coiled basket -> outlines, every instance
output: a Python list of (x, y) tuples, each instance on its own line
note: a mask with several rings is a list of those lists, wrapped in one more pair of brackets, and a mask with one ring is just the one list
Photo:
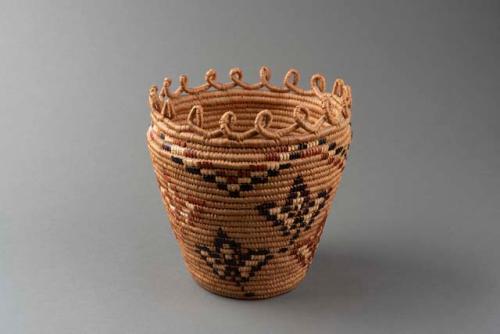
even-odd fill
[(256, 83), (245, 83), (241, 69), (235, 68), (230, 71), (230, 82), (218, 82), (215, 70), (208, 70), (203, 85), (189, 88), (187, 76), (180, 76), (180, 86), (175, 90), (170, 90), (171, 80), (166, 78), (160, 91), (154, 85), (149, 91), (149, 103), (152, 122), (147, 134), (147, 142), (156, 176), (169, 219), (187, 266), (195, 281), (211, 292), (225, 296), (244, 299), (260, 299), (282, 294), (296, 287), (306, 274), (318, 244), (327, 216), (344, 168), (351, 140), (351, 89), (340, 80), (336, 80), (330, 93), (325, 90), (325, 77), (315, 74), (310, 81), (310, 89), (299, 88), (300, 73), (292, 68), (286, 75), (281, 86), (270, 84), (271, 72), (266, 66), (260, 69), (260, 81)]

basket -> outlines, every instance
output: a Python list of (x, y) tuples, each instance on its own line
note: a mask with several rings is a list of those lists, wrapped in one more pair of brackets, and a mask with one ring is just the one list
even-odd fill
[(351, 89), (341, 80), (335, 80), (332, 92), (325, 92), (325, 78), (319, 74), (312, 76), (309, 89), (299, 88), (300, 73), (295, 69), (289, 70), (280, 87), (271, 83), (271, 71), (266, 67), (261, 67), (259, 83), (244, 82), (242, 70), (235, 68), (230, 71), (230, 82), (218, 82), (215, 70), (209, 70), (202, 85), (189, 88), (187, 76), (181, 76), (179, 88), (171, 90), (171, 80), (166, 78), (160, 91), (153, 85), (148, 92), (152, 123), (147, 132), (147, 143), (162, 197), (173, 230), (188, 269), (197, 283), (214, 294), (243, 299), (262, 299), (282, 294), (296, 287), (305, 276), (316, 250), (325, 222), (345, 165), (352, 136), (351, 127)]

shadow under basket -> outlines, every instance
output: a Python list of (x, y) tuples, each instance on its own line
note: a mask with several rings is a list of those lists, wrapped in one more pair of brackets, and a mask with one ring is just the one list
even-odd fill
[(295, 70), (288, 71), (281, 86), (270, 84), (271, 72), (267, 67), (261, 67), (259, 83), (244, 82), (242, 71), (238, 68), (231, 70), (229, 83), (218, 82), (215, 70), (207, 71), (204, 85), (189, 88), (186, 76), (180, 76), (180, 86), (175, 90), (170, 90), (171, 80), (165, 79), (161, 90), (154, 86), (149, 91), (149, 103), (152, 122), (147, 133), (147, 143), (162, 197), (171, 225), (186, 264), (195, 281), (207, 290), (220, 295), (242, 299), (256, 299), (267, 298), (287, 292), (296, 287), (305, 276), (313, 257), (346, 162), (351, 140), (351, 89), (340, 80), (336, 80), (330, 93), (325, 91), (325, 78), (318, 74), (311, 78), (310, 89), (299, 88), (300, 74)]

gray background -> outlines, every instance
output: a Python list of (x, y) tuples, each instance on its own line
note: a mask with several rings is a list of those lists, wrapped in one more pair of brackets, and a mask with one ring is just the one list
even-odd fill
[[(231, 1), (125, 2), (1, 1), (0, 8), (0, 333), (385, 333), (498, 333), (500, 327), (499, 188), (500, 2), (385, 2)], [(232, 66), (241, 66), (250, 82), (256, 79), (261, 64), (271, 66), (276, 84), (290, 66), (301, 70), (305, 84), (312, 73), (323, 72), (330, 81), (341, 76), (352, 85), (354, 98), (354, 140), (349, 163), (311, 271), (301, 286), (292, 293), (266, 301), (245, 302), (217, 297), (199, 288), (186, 272), (162, 207), (144, 141), (149, 119), (145, 101), (149, 84), (161, 82), (164, 75), (188, 74), (193, 83), (200, 83), (207, 68), (215, 67), (223, 77)]]

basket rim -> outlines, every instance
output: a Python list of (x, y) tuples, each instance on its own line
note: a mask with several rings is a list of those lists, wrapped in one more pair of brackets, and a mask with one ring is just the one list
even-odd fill
[[(217, 72), (213, 69), (207, 70), (205, 77), (205, 83), (194, 87), (188, 87), (188, 77), (184, 75), (179, 76), (179, 88), (171, 90), (172, 79), (165, 78), (161, 90), (155, 85), (150, 87), (148, 100), (153, 126), (163, 131), (207, 145), (214, 146), (237, 146), (272, 145), (313, 140), (321, 135), (333, 132), (350, 125), (352, 102), (351, 87), (341, 79), (336, 79), (330, 92), (325, 92), (326, 80), (322, 74), (314, 74), (310, 79), (310, 89), (299, 88), (300, 72), (295, 69), (290, 69), (284, 77), (282, 87), (270, 83), (271, 71), (267, 66), (261, 66), (259, 73), (261, 78), (258, 82), (250, 84), (243, 80), (243, 71), (239, 68), (230, 69), (229, 76), (231, 81), (224, 83), (217, 81)], [(281, 99), (292, 96), (298, 100), (292, 115), (293, 123), (289, 125), (278, 129), (270, 127), (273, 115), (270, 110), (264, 109), (257, 113), (254, 123), (254, 127), (244, 131), (236, 131), (232, 129), (237, 116), (233, 111), (226, 110), (219, 120), (219, 128), (210, 131), (203, 128), (203, 106), (198, 102), (203, 98), (208, 98), (217, 94), (221, 96), (238, 95), (245, 97), (261, 95), (277, 99)], [(189, 96), (198, 101), (193, 103), (184, 125), (173, 119), (176, 113), (174, 106), (175, 102)], [(306, 105), (305, 101), (313, 101), (321, 105), (321, 114), (314, 123), (310, 121), (311, 110)], [(297, 133), (297, 129), (303, 129), (307, 133)]]

